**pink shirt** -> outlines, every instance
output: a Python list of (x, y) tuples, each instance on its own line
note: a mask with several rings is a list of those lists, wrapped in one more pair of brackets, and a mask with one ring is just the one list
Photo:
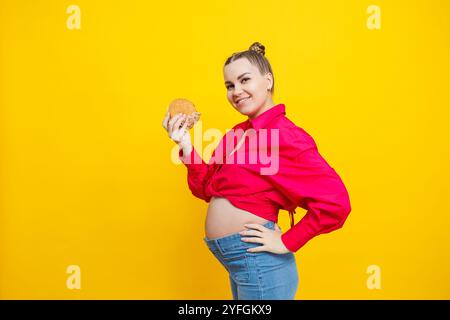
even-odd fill
[[(224, 135), (207, 165), (193, 147), (189, 156), (184, 157), (182, 149), (179, 153), (179, 158), (187, 166), (187, 181), (193, 195), (209, 203), (212, 196), (226, 198), (235, 206), (271, 221), (277, 222), (279, 209), (287, 210), (290, 214), (291, 228), (281, 235), (282, 243), (292, 252), (296, 252), (308, 241), (319, 234), (326, 233), (342, 227), (351, 210), (348, 192), (339, 176), (320, 154), (313, 138), (305, 131), (296, 125), (285, 116), (285, 104), (278, 104), (255, 118), (239, 123)], [(293, 215), (298, 206), (308, 211), (295, 226)], [(236, 146), (245, 130), (248, 135), (235, 152), (230, 153)]]

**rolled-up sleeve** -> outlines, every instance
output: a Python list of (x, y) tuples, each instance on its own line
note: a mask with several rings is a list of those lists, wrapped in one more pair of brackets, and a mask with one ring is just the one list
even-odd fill
[(214, 170), (215, 163), (208, 164), (204, 162), (202, 158), (198, 153), (193, 146), (189, 155), (184, 155), (182, 149), (179, 150), (179, 158), (182, 162), (187, 168), (187, 179), (189, 188), (192, 194), (198, 198), (207, 201), (205, 202), (210, 202), (211, 197), (205, 193), (205, 188)]
[(342, 227), (351, 210), (350, 200), (347, 190), (339, 176), (320, 154), (312, 137), (305, 135), (302, 139), (294, 138), (284, 144), (280, 149), (278, 173), (268, 178), (290, 200), (294, 207), (300, 206), (307, 211), (301, 220), (280, 236), (283, 243), (291, 252), (296, 252), (311, 239), (319, 234), (328, 233)]

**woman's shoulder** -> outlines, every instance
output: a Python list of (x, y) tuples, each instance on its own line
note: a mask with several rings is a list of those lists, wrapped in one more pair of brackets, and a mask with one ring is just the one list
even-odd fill
[[(308, 149), (312, 147), (317, 147), (314, 139), (304, 128), (297, 125), (295, 123), (285, 116), (281, 116), (283, 117), (278, 117), (272, 121), (270, 121), (265, 129), (267, 130), (271, 130), (275, 129), (278, 130), (279, 142), (280, 147), (289, 148), (289, 149), (293, 148), (299, 151)], [(233, 126), (227, 133), (235, 133), (239, 130), (245, 131), (247, 124), (247, 119)]]
[(280, 129), (280, 145), (283, 146), (283, 145), (297, 149), (300, 151), (308, 149), (312, 147), (317, 148), (316, 142), (312, 136), (302, 127), (297, 125), (286, 117), (283, 117), (276, 122), (280, 123), (274, 125)]
[(245, 121), (240, 122), (233, 126), (231, 130), (241, 129), (245, 129), (247, 124), (248, 120), (243, 120)]

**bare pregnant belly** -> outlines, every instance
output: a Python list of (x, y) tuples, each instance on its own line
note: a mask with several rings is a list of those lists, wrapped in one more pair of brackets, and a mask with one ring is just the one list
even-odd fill
[(270, 220), (265, 219), (245, 210), (240, 209), (231, 204), (226, 198), (218, 197), (212, 197), (209, 204), (207, 214), (205, 225), (205, 235), (210, 239), (222, 237), (245, 230), (244, 224), (252, 223), (264, 224)]

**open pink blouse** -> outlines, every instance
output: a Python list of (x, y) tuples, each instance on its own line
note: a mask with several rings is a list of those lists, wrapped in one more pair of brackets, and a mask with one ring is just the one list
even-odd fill
[[(285, 104), (279, 104), (252, 119), (248, 119), (236, 125), (224, 135), (214, 151), (208, 164), (204, 162), (194, 147), (189, 155), (184, 157), (182, 149), (179, 153), (179, 158), (187, 168), (187, 181), (193, 195), (209, 203), (212, 196), (226, 198), (235, 206), (271, 221), (277, 222), (279, 209), (289, 210), (291, 226), (280, 238), (290, 252), (296, 252), (311, 239), (320, 234), (327, 233), (342, 227), (351, 210), (348, 192), (339, 176), (320, 154), (313, 138), (304, 130), (296, 125), (285, 116)], [(298, 205), (307, 211), (300, 221), (294, 225), (294, 213)]]

